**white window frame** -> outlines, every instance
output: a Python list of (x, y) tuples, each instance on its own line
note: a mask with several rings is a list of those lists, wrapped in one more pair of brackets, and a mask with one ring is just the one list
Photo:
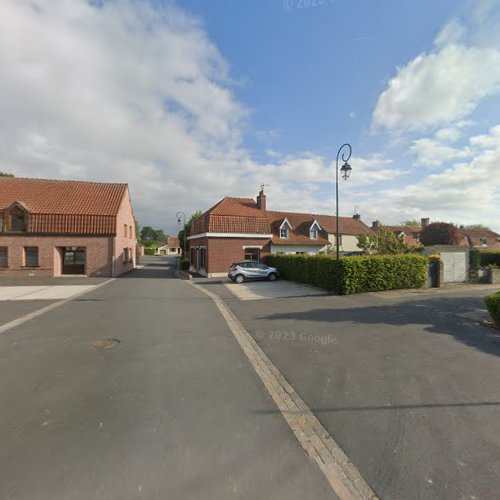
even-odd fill
[(286, 217), (280, 226), (279, 230), (280, 238), (283, 239), (289, 239), (289, 230), (293, 229)]
[[(309, 231), (309, 235), (311, 240), (317, 240), (319, 231), (321, 231), (321, 227), (317, 221), (315, 220), (314, 220), (310, 227)], [(315, 236), (313, 238), (313, 232)]]

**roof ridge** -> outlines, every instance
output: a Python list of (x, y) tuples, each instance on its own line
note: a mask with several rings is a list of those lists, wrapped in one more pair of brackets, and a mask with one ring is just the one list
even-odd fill
[(38, 181), (44, 181), (62, 183), (70, 183), (93, 184), (107, 185), (122, 186), (128, 186), (128, 183), (124, 183), (101, 181), (89, 181), (85, 180), (65, 179), (39, 178), (37, 177), (5, 177), (1, 176), (0, 180), (15, 181), (19, 180)]

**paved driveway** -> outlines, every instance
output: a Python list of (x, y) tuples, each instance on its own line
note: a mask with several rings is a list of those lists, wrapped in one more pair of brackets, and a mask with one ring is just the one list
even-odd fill
[(498, 499), (500, 479), (500, 336), (480, 323), (486, 316), (482, 296), (488, 292), (479, 290), (454, 293), (407, 295), (382, 298), (372, 294), (343, 297), (306, 297), (253, 302), (227, 301), (232, 310), (346, 453), (379, 496), (385, 499)]
[(224, 283), (226, 288), (234, 294), (239, 299), (243, 301), (295, 297), (326, 295), (325, 291), (315, 287), (284, 280), (279, 280), (274, 282), (264, 281), (255, 281), (238, 284), (230, 282)]

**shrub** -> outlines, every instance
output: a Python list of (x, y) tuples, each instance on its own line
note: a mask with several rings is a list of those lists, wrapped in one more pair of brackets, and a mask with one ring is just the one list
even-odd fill
[(145, 247), (144, 250), (144, 255), (155, 255), (156, 249), (157, 248), (151, 247)]
[(180, 263), (180, 269), (184, 271), (189, 271), (190, 265), (190, 264), (189, 260), (185, 259), (182, 259)]
[(282, 278), (300, 282), (343, 294), (348, 294), (396, 289), (419, 288), (425, 284), (427, 277), (428, 258), (413, 254), (377, 256), (363, 256), (341, 257), (339, 262), (340, 270), (340, 283), (337, 283), (337, 262), (334, 256), (324, 255), (307, 256), (303, 255), (287, 255), (273, 254), (265, 258), (266, 264), (278, 268)]
[(474, 249), (470, 249), (470, 255), (469, 253), (470, 259), (470, 266), (473, 268), (479, 268), (481, 264), (481, 258), (479, 250), (472, 248)]
[(496, 326), (500, 329), (500, 291), (496, 293), (485, 297), (484, 298), (485, 304)]
[(480, 256), (480, 262), (481, 266), (485, 267), (491, 265), (500, 267), (500, 251), (481, 251), (479, 252)]

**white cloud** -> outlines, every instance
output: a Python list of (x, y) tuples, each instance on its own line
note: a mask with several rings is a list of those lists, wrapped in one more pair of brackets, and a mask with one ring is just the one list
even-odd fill
[(373, 125), (393, 130), (421, 130), (453, 123), (469, 115), (484, 98), (500, 93), (500, 51), (497, 47), (481, 46), (467, 46), (462, 42), (465, 30), (456, 20), (444, 27), (437, 38), (435, 49), (428, 53), (421, 54), (404, 66), (397, 69), (397, 74), (388, 82), (388, 87), (379, 97), (373, 116)]
[[(191, 214), (196, 208), (205, 209), (225, 195), (245, 196), (256, 195), (261, 182), (269, 183), (269, 204), (277, 208), (289, 208), (290, 200), (295, 200), (295, 209), (319, 210), (329, 206), (330, 199), (322, 202), (317, 192), (332, 184), (332, 165), (325, 157), (309, 152), (286, 155), (269, 149), (269, 163), (257, 163), (241, 145), (247, 111), (235, 97), (227, 63), (208, 38), (201, 23), (171, 4), (163, 6), (129, 0), (111, 0), (96, 8), (84, 0), (4, 0), (0, 6), (0, 65), (3, 69), (0, 87), (0, 169), (18, 175), (130, 182), (136, 214), (142, 224), (154, 224), (175, 231), (175, 214), (179, 209)], [(353, 184), (365, 185), (400, 175), (386, 160), (373, 157), (354, 163)], [(269, 140), (276, 138), (278, 131), (266, 131), (261, 138)]]

